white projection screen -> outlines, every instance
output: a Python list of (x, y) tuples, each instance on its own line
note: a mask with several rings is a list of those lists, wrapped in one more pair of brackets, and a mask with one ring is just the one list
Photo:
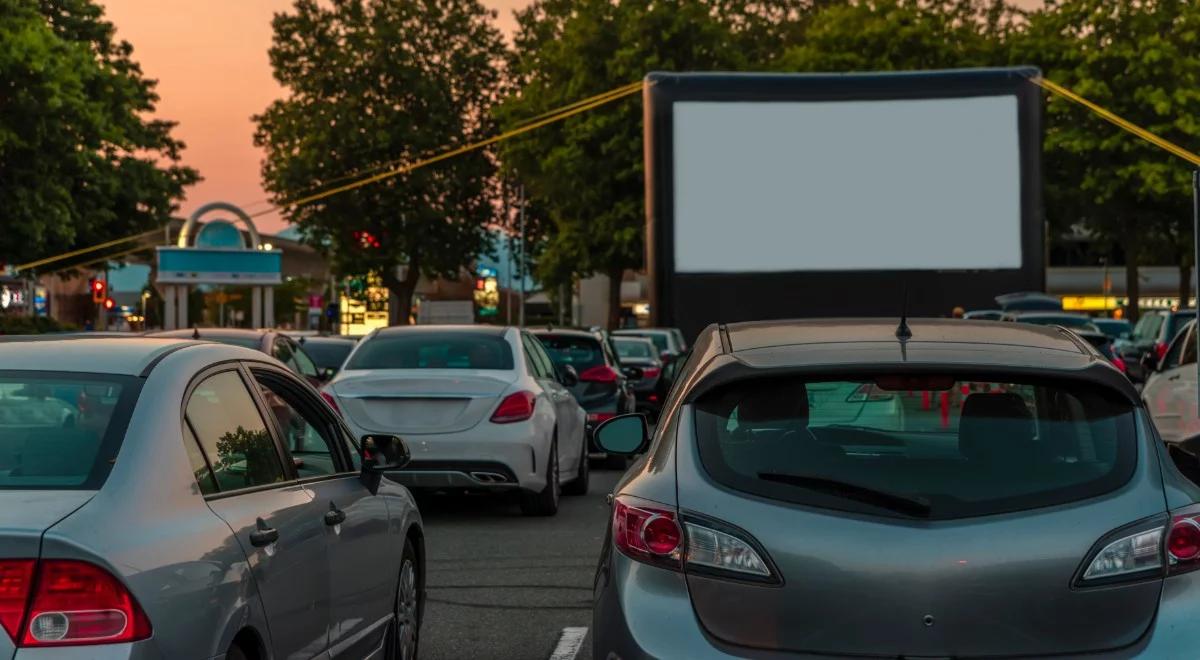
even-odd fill
[(763, 273), (797, 271), (997, 270), (1022, 268), (1022, 179), (1017, 95), (1002, 94), (948, 98), (794, 101), (678, 101), (672, 104), (673, 230), (674, 271), (681, 273)]

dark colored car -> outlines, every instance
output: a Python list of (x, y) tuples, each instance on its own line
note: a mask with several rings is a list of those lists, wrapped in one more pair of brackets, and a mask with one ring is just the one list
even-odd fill
[[(1200, 491), (1166, 454), (1135, 387), (1088, 344), (1062, 329), (1014, 323), (913, 320), (900, 333), (895, 320), (857, 319), (712, 325), (701, 334), (683, 367), (652, 438), (642, 415), (612, 419), (596, 429), (597, 444), (611, 452), (645, 453), (615, 486), (593, 594), (592, 658), (1192, 658), (1200, 641), (1195, 621), (1200, 599)], [(922, 391), (964, 396), (947, 412), (922, 407)]]
[[(1178, 310), (1154, 310), (1143, 312), (1133, 329), (1131, 339), (1124, 349), (1123, 356), (1132, 365), (1145, 360), (1152, 369), (1161, 360), (1171, 342), (1183, 327), (1190, 321), (1196, 318), (1196, 309), (1182, 309)], [(1137, 375), (1143, 378), (1150, 373), (1140, 373), (1142, 368)]]
[(326, 380), (330, 379), (338, 373), (348, 356), (357, 343), (356, 339), (343, 336), (302, 336), (296, 339), (301, 348), (313, 361), (322, 377)]
[(1092, 332), (1084, 330), (1077, 330), (1076, 333), (1106, 358), (1120, 371), (1128, 375), (1128, 368), (1126, 362), (1116, 350), (1113, 338), (1103, 332)]
[[(635, 412), (636, 404), (630, 374), (641, 377), (640, 370), (635, 367), (623, 368), (607, 333), (595, 330), (541, 328), (530, 330), (542, 343), (557, 368), (572, 367), (578, 375), (578, 382), (569, 389), (585, 411), (590, 443), (591, 430), (596, 425), (615, 416)], [(625, 467), (625, 457), (613, 457), (610, 467)], [(589, 444), (590, 450), (594, 457), (608, 457), (596, 450), (594, 444)]]
[(272, 330), (260, 330), (229, 328), (195, 328), (146, 333), (147, 337), (189, 338), (245, 347), (271, 355), (287, 366), (291, 371), (303, 377), (313, 386), (318, 388), (326, 380), (321, 374), (315, 362), (296, 341), (283, 333)]
[(650, 339), (640, 337), (616, 335), (612, 338), (622, 366), (635, 366), (641, 370), (642, 377), (633, 382), (633, 388), (639, 411), (644, 412), (652, 417), (656, 415), (662, 400), (659, 389), (659, 384), (663, 369), (663, 361), (659, 358), (657, 348)]
[(1093, 318), (1092, 322), (1103, 332), (1115, 341), (1129, 341), (1132, 337), (1133, 326), (1127, 319), (1105, 318)]

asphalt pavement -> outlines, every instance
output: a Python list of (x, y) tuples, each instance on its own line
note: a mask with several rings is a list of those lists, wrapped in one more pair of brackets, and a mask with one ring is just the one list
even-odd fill
[(593, 469), (589, 495), (562, 498), (557, 516), (544, 518), (522, 517), (515, 499), (482, 495), (422, 495), (419, 502), (425, 525), (427, 556), (427, 604), (420, 642), (420, 660), (548, 660), (590, 660), (591, 599), (593, 578), (610, 511), (605, 499), (617, 481), (620, 473)]

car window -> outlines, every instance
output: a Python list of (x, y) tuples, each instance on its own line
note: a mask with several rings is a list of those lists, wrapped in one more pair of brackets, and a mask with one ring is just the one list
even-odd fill
[(604, 353), (599, 340), (589, 336), (537, 333), (537, 337), (555, 364), (562, 366), (570, 365), (581, 373), (587, 369), (607, 364)]
[(276, 339), (273, 344), (272, 349), (272, 353), (275, 358), (286, 365), (291, 370), (299, 374), (298, 369), (294, 359), (292, 347), (287, 342), (282, 339)]
[(533, 372), (538, 378), (549, 379), (555, 379), (555, 370), (553, 365), (549, 359), (542, 350), (540, 343), (536, 338), (527, 333), (522, 333), (522, 339), (526, 353), (532, 364), (533, 368)]
[(334, 474), (339, 471), (333, 448), (336, 438), (333, 425), (321, 415), (315, 402), (307, 401), (302, 389), (270, 373), (255, 370), (253, 373), (260, 392), (282, 435), (285, 448), (293, 460), (297, 475), (302, 478)]
[(552, 379), (556, 379), (558, 371), (552, 359), (539, 339), (531, 335), (530, 340), (536, 358)]
[(1164, 338), (1165, 341), (1169, 341), (1179, 334), (1188, 322), (1195, 318), (1195, 310), (1182, 310), (1172, 313), (1166, 323)]
[(325, 369), (339, 369), (355, 345), (353, 342), (336, 340), (314, 341), (309, 340), (303, 345), (303, 349), (318, 367)]
[(298, 368), (298, 372), (305, 377), (318, 378), (318, 371), (316, 365), (310, 358), (302, 347), (293, 347), (293, 357)]
[(501, 335), (493, 333), (458, 331), (407, 331), (398, 333), (376, 334), (364, 340), (345, 365), (347, 370), (364, 369), (458, 369), (513, 370), (514, 358), (510, 344)]
[(1179, 362), (1180, 366), (1194, 364), (1197, 362), (1197, 351), (1195, 333), (1195, 326), (1191, 325), (1186, 333), (1184, 332), (1179, 335), (1182, 345), (1181, 356)]
[(62, 374), (54, 372), (0, 371), (0, 489), (97, 489), (103, 484), (122, 441), (140, 382), (132, 377)]
[(653, 350), (653, 345), (642, 340), (629, 338), (621, 338), (619, 337), (614, 340), (619, 358), (651, 358), (656, 357)]
[(230, 370), (221, 372), (207, 378), (194, 389), (187, 404), (186, 417), (212, 470), (219, 490), (226, 491), (285, 481), (285, 473), (277, 448), (250, 393), (238, 372)]
[(1135, 327), (1134, 331), (1134, 335), (1138, 340), (1145, 341), (1152, 341), (1157, 339), (1163, 319), (1162, 314), (1149, 314), (1141, 317)]
[(1160, 367), (1162, 370), (1173, 368), (1179, 366), (1182, 353), (1185, 346), (1188, 343), (1186, 338), (1182, 332), (1181, 335), (1175, 338), (1170, 344), (1167, 351), (1163, 356)]
[(215, 477), (209, 464), (189, 423), (185, 422), (183, 432), (185, 449), (191, 465), (194, 477), (200, 488), (201, 493), (206, 495), (218, 492), (218, 488)]
[(645, 332), (643, 333), (621, 333), (627, 336), (635, 336), (650, 339), (660, 353), (666, 351), (670, 350), (669, 340), (665, 334), (653, 332)]
[[(932, 519), (952, 519), (1051, 506), (1092, 497), (1115, 490), (1130, 479), (1137, 454), (1133, 404), (1111, 390), (1087, 384), (1070, 385), (1033, 379), (1008, 381), (950, 377), (900, 378), (882, 375), (876, 378), (844, 380), (761, 379), (731, 383), (705, 396), (696, 407), (695, 420), (702, 464), (712, 477), (725, 486), (764, 497), (837, 510)], [(926, 410), (915, 382), (929, 383), (928, 394), (947, 402)]]

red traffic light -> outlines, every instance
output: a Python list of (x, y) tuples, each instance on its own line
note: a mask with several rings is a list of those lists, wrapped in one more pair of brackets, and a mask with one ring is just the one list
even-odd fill
[(352, 233), (354, 239), (362, 249), (377, 249), (381, 247), (381, 242), (375, 235), (368, 231), (362, 230), (357, 230)]
[(115, 301), (111, 298), (105, 298), (103, 303), (105, 310), (112, 310), (115, 306)]
[(103, 280), (93, 278), (89, 280), (89, 287), (92, 294), (92, 299), (95, 304), (103, 303), (107, 300), (106, 291), (106, 282)]

